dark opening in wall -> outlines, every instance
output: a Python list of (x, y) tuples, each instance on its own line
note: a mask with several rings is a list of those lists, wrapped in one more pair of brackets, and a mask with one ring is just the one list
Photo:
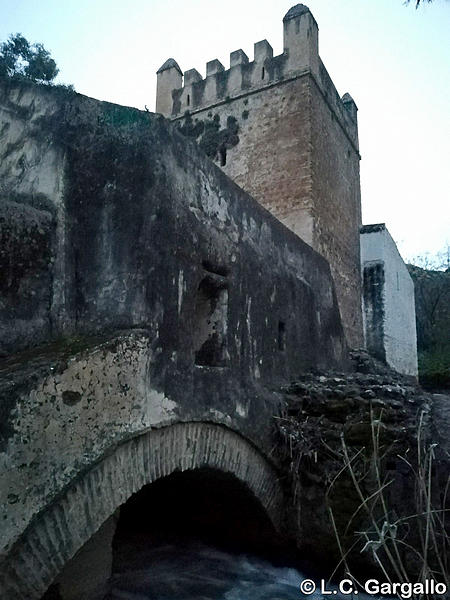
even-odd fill
[(145, 487), (131, 498), (121, 509), (120, 518), (116, 532), (116, 543), (120, 537), (128, 537), (133, 530), (138, 534), (150, 533), (154, 541), (178, 540), (184, 537), (200, 539), (205, 542), (214, 543), (249, 541), (253, 536), (257, 542), (264, 530), (274, 533), (270, 521), (252, 492), (243, 484), (233, 476), (214, 469), (204, 468), (182, 472), (176, 472)]
[(190, 96), (188, 93), (187, 98), (187, 106), (190, 106)]
[(227, 281), (221, 276), (211, 274), (205, 277), (200, 283), (197, 293), (194, 321), (194, 338), (195, 364), (201, 366), (223, 367), (228, 357), (226, 340), (227, 336), (228, 302), (228, 296)]
[(228, 268), (222, 265), (219, 265), (208, 260), (204, 260), (203, 262), (202, 260), (202, 265), (205, 270), (211, 273), (219, 275), (223, 277), (224, 277), (228, 276), (229, 272)]
[(261, 78), (262, 79), (264, 79), (265, 75), (265, 67), (262, 67)]
[[(117, 573), (137, 564), (139, 569), (146, 563), (157, 570), (157, 561), (164, 558), (163, 551), (168, 547), (174, 555), (194, 541), (205, 543), (230, 551), (264, 554), (275, 561), (283, 560), (284, 542), (276, 532), (265, 511), (253, 493), (233, 475), (209, 468), (202, 468), (183, 472), (176, 472), (145, 486), (122, 506), (113, 544), (113, 570)], [(185, 598), (184, 594), (173, 596), (169, 594), (154, 597)]]
[(285, 323), (281, 321), (279, 321), (278, 326), (278, 348), (280, 351), (284, 351), (286, 346), (285, 340), (286, 336), (286, 330)]
[(44, 595), (42, 596), (41, 600), (63, 600), (61, 595), (59, 591), (59, 587), (58, 584), (52, 584), (48, 589)]
[(225, 147), (220, 147), (219, 150), (220, 162), (220, 166), (225, 166), (226, 164), (227, 155), (227, 151)]
[(385, 318), (384, 295), (385, 276), (384, 267), (384, 263), (380, 263), (374, 262), (365, 264), (363, 272), (363, 299), (366, 328), (366, 340), (367, 350), (374, 356), (382, 361), (386, 360), (384, 341), (384, 322)]

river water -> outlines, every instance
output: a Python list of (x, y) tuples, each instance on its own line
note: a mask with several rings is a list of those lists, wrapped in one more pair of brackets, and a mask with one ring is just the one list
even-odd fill
[[(309, 595), (301, 594), (300, 583), (307, 577), (293, 568), (274, 566), (270, 563), (254, 556), (234, 554), (199, 543), (185, 543), (180, 545), (165, 544), (145, 550), (141, 546), (139, 553), (122, 551), (120, 561), (120, 567), (113, 576), (110, 600), (300, 600), (306, 598), (313, 600), (327, 598), (352, 600), (352, 595), (344, 596), (338, 592), (323, 597), (319, 590)], [(355, 598), (359, 600), (375, 599), (360, 592)]]
[[(299, 556), (297, 550), (276, 532), (262, 507), (237, 479), (227, 474), (209, 469), (200, 469), (189, 472), (176, 473), (146, 486), (122, 506), (113, 544), (113, 562), (112, 591), (109, 600), (301, 600), (305, 598), (317, 600), (323, 598), (319, 592), (308, 595), (301, 594), (300, 583), (311, 576), (302, 573), (317, 572), (322, 577), (330, 576), (330, 566), (309, 564), (305, 556)], [(327, 600), (352, 600), (351, 596), (338, 593), (325, 596)], [(360, 593), (355, 600), (364, 600), (370, 597)]]

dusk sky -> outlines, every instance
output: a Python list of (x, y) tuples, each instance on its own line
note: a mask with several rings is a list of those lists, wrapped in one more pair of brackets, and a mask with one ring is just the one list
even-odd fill
[[(427, 252), (434, 254), (450, 243), (450, 35), (450, 0), (436, 0), (415, 10), (413, 4), (405, 7), (404, 0), (308, 0), (308, 4), (319, 26), (319, 52), (341, 96), (349, 91), (359, 107), (363, 223), (385, 222), (405, 260)], [(157, 70), (168, 57), (175, 58), (183, 71), (194, 67), (204, 75), (206, 62), (217, 57), (228, 69), (230, 51), (242, 48), (252, 61), (254, 42), (267, 38), (276, 55), (282, 53), (282, 17), (295, 2), (291, 1), (141, 0), (0, 0), (0, 40), (4, 41), (12, 33), (20, 32), (31, 42), (41, 42), (51, 53), (60, 68), (58, 81), (73, 84), (78, 92), (103, 100), (154, 110)]]

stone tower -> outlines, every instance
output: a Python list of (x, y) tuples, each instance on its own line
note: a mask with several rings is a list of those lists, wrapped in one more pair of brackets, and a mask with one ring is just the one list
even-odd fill
[(183, 82), (180, 67), (171, 58), (158, 70), (156, 111), (179, 124), (184, 134), (194, 137), (209, 155), (231, 178), (329, 261), (335, 282), (339, 305), (348, 342), (352, 346), (361, 346), (363, 342), (362, 328), (359, 231), (361, 224), (357, 106), (349, 94), (340, 97), (319, 56), (317, 23), (306, 5), (298, 4), (289, 10), (283, 20), (284, 52), (274, 58), (272, 48), (266, 40), (255, 43), (253, 61), (241, 50), (231, 51), (228, 71), (218, 60), (208, 61), (204, 79), (195, 68), (185, 72)]

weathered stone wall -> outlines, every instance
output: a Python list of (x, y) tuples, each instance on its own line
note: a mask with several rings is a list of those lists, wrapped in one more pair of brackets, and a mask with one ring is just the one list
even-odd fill
[(417, 350), (414, 284), (393, 240), (384, 224), (365, 225), (361, 231), (361, 267), (363, 274), (363, 283), (364, 315), (367, 349), (400, 373), (417, 376)]
[[(230, 54), (230, 70), (225, 70), (218, 60), (207, 63), (207, 76), (204, 80), (194, 68), (186, 72), (182, 88), (181, 71), (173, 59), (166, 62), (158, 73), (158, 105), (161, 111), (171, 104), (163, 114), (179, 123), (184, 133), (198, 140), (199, 144), (235, 182), (251, 194), (280, 220), (329, 261), (336, 284), (339, 305), (347, 338), (352, 346), (361, 346), (363, 341), (360, 299), (359, 230), (361, 223), (358, 140), (356, 106), (350, 96), (340, 98), (318, 55), (317, 40), (317, 25), (308, 9), (299, 4), (286, 15), (284, 26), (284, 53), (274, 58), (271, 46), (265, 40), (255, 44), (255, 59), (251, 63), (241, 49)], [(167, 87), (167, 78), (178, 83), (171, 91)]]
[(32, 134), (36, 123), (46, 115), (56, 112), (60, 99), (59, 94), (37, 94), (33, 86), (7, 86), (5, 82), (0, 85), (0, 203), (2, 220), (0, 230), (0, 284), (2, 301), (0, 305), (0, 356), (19, 346), (27, 339), (33, 339), (37, 343), (48, 338), (56, 325), (58, 314), (60, 322), (65, 319), (59, 314), (63, 302), (64, 260), (62, 251), (55, 252), (55, 246), (63, 242), (64, 207), (63, 200), (64, 147), (54, 144), (46, 137), (37, 138)]
[[(251, 358), (251, 371), (270, 380), (314, 364), (342, 358), (343, 345), (337, 308), (326, 262), (281, 225), (201, 155), (196, 145), (187, 141), (159, 117), (73, 95), (67, 97), (45, 114), (33, 112), (36, 105), (29, 94), (23, 94), (12, 109), (18, 86), (11, 85), (3, 93), (3, 104), (9, 106), (2, 119), (3, 128), (25, 126), (34, 145), (42, 144), (64, 158), (64, 162), (53, 168), (52, 177), (63, 182), (64, 196), (58, 207), (52, 195), (39, 194), (38, 201), (47, 209), (35, 209), (37, 235), (43, 239), (39, 252), (23, 248), (23, 212), (32, 212), (37, 197), (32, 188), (25, 193), (22, 173), (16, 179), (9, 174), (7, 161), (1, 161), (3, 225), (2, 232), (12, 283), (3, 295), (3, 353), (7, 353), (75, 332), (91, 334), (119, 327), (137, 327), (158, 321), (159, 336), (171, 349), (177, 348), (178, 360), (190, 362), (197, 349), (191, 340), (202, 318), (200, 283), (209, 281), (206, 301), (211, 308), (221, 289), (227, 290), (227, 340), (218, 340), (231, 364), (240, 364), (244, 356)], [(20, 336), (16, 335), (19, 320), (9, 318), (31, 294), (34, 298), (33, 306), (38, 316), (28, 313)], [(27, 154), (27, 146), (18, 141), (10, 152), (10, 163)], [(279, 322), (285, 324), (285, 350), (278, 348)], [(35, 90), (37, 96), (52, 96), (52, 90)], [(37, 157), (32, 168), (40, 180), (39, 161)], [(182, 351), (179, 346), (179, 338), (190, 340)], [(293, 318), (300, 305), (304, 319)], [(252, 346), (247, 343), (248, 326), (252, 331)], [(17, 204), (17, 189), (21, 189), (21, 204)], [(311, 335), (320, 344), (313, 350)]]
[[(359, 232), (361, 224), (361, 204), (359, 168), (359, 157), (356, 120), (353, 124), (354, 132), (338, 117), (336, 112), (330, 108), (332, 93), (337, 95), (331, 81), (327, 89), (324, 84), (320, 87), (311, 81), (310, 90), (311, 124), (311, 180), (312, 210), (314, 226), (312, 246), (329, 261), (336, 287), (342, 317), (348, 339), (353, 346), (362, 346), (361, 288)], [(323, 65), (323, 81), (327, 81)], [(355, 106), (350, 99), (350, 105)]]
[(0, 503), (5, 511), (2, 515), (3, 551), (7, 550), (18, 534), (25, 529), (31, 518), (46, 506), (63, 489), (117, 445), (156, 426), (160, 427), (178, 421), (212, 421), (237, 430), (268, 452), (271, 446), (271, 418), (278, 404), (278, 396), (247, 381), (248, 390), (239, 389), (240, 381), (233, 381), (227, 372), (199, 369), (183, 380), (162, 386), (153, 368), (158, 357), (157, 338), (146, 331), (136, 330), (104, 340), (85, 340), (83, 344), (71, 342), (49, 346), (40, 351), (16, 355), (2, 366), (0, 390), (2, 400), (0, 492)]
[[(52, 587), (59, 596), (58, 600), (104, 600), (109, 592), (109, 582), (112, 570), (112, 544), (117, 524), (118, 515), (113, 515), (103, 523), (100, 528), (65, 566)], [(47, 594), (43, 597), (47, 600)]]
[[(309, 104), (310, 94), (310, 80), (306, 77), (286, 82), (283, 86), (276, 86), (268, 90), (261, 90), (226, 103), (195, 112), (192, 118), (194, 128), (200, 121), (208, 126), (215, 117), (220, 119), (220, 128), (216, 135), (217, 153), (217, 161), (220, 166), (221, 159), (219, 149), (221, 134), (230, 118), (235, 119), (238, 127), (237, 144), (226, 149), (226, 162), (221, 167), (235, 182), (246, 190), (287, 226), (309, 244), (313, 246), (313, 231), (312, 212), (313, 208), (312, 163), (310, 154), (311, 134), (310, 113), (303, 108)], [(199, 136), (200, 145), (209, 153), (209, 146), (204, 143), (204, 136)], [(300, 180), (293, 176), (294, 171), (300, 173)], [(216, 146), (211, 143), (211, 153)], [(182, 120), (184, 130), (186, 119)]]
[[(61, 91), (5, 81), (0, 93), (3, 159), (0, 163), (2, 259), (8, 274), (7, 285), (1, 288), (2, 362), (0, 368), (0, 503), (3, 507), (1, 560), (2, 598), (37, 598), (75, 552), (139, 486), (176, 469), (207, 465), (228, 470), (247, 484), (275, 521), (281, 514), (277, 474), (269, 456), (272, 449), (272, 416), (278, 411), (279, 395), (270, 390), (306, 369), (346, 365), (346, 346), (329, 266), (325, 260), (255, 202), (164, 118)], [(172, 440), (167, 429), (154, 447), (142, 441), (150, 429), (198, 421)], [(17, 173), (13, 165), (22, 160), (25, 167)], [(132, 469), (139, 456), (145, 467)], [(102, 497), (112, 486), (117, 496)], [(16, 132), (10, 144), (7, 131)]]

